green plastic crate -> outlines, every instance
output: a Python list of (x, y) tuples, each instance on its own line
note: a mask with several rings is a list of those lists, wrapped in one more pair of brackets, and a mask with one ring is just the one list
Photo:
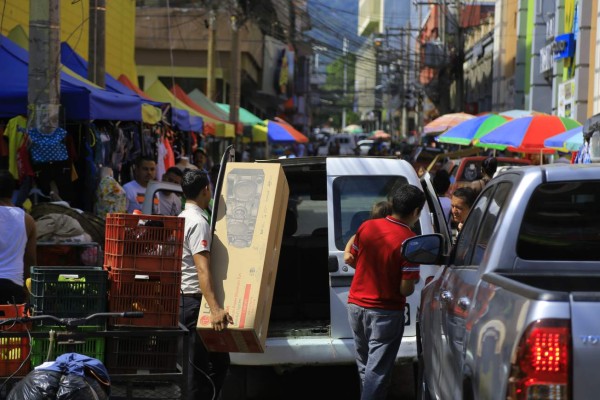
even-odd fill
[[(72, 352), (81, 354), (98, 359), (99, 361), (104, 362), (105, 348), (105, 337), (85, 337), (85, 343), (77, 344), (70, 350), (68, 345), (55, 343), (52, 360), (63, 354)], [(32, 369), (45, 362), (50, 344), (50, 338), (32, 338), (32, 348), (30, 360)], [(40, 332), (48, 332), (52, 329), (58, 332), (64, 332), (65, 328), (57, 326), (36, 326), (33, 331)], [(76, 332), (94, 332), (104, 329), (100, 326), (81, 326), (76, 329)], [(63, 340), (58, 337), (56, 341)]]
[[(34, 315), (49, 314), (61, 318), (71, 318), (84, 317), (97, 312), (105, 312), (107, 308), (107, 288), (108, 276), (106, 271), (99, 267), (76, 267), (32, 266), (31, 271), (31, 280), (32, 286), (31, 301), (33, 305)], [(53, 323), (45, 321), (34, 325), (48, 325)]]

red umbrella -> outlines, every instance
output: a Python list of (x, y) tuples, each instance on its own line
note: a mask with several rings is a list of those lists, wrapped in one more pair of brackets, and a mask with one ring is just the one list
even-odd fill
[(381, 130), (376, 130), (378, 131), (375, 131), (367, 138), (372, 139), (376, 139), (387, 140), (391, 139), (391, 135)]

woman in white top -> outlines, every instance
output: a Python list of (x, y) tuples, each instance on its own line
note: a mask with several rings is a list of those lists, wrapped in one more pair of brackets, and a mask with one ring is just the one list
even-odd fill
[(0, 304), (21, 304), (26, 302), (27, 294), (24, 283), (30, 274), (30, 267), (36, 264), (36, 229), (34, 219), (22, 209), (15, 206), (12, 202), (12, 196), (16, 186), (13, 176), (7, 170), (0, 170), (0, 290)]

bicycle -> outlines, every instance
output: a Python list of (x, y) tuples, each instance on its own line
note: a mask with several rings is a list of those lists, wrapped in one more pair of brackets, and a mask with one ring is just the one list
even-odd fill
[[(28, 337), (29, 351), (26, 357), (21, 357), (22, 361), (17, 369), (0, 384), (0, 396), (8, 383), (13, 381), (17, 373), (29, 362), (33, 352), (33, 338), (48, 339), (48, 347), (43, 367), (48, 368), (54, 365), (50, 361), (54, 360), (53, 354), (55, 346), (64, 346), (62, 354), (77, 353), (77, 346), (85, 344), (88, 337), (95, 335), (95, 333), (76, 330), (80, 327), (90, 325), (90, 321), (102, 318), (105, 320), (112, 317), (133, 318), (143, 318), (143, 312), (135, 311), (126, 312), (100, 312), (91, 314), (85, 317), (65, 318), (60, 318), (52, 315), (18, 316), (18, 311), (15, 318), (7, 318), (0, 320), (0, 341), (7, 337)], [(95, 388), (92, 384), (91, 392), (99, 388), (105, 392), (107, 399), (110, 392), (110, 377), (102, 362), (91, 356), (82, 356), (89, 358), (94, 365), (94, 360), (101, 364), (96, 373), (91, 374), (100, 385)], [(45, 321), (54, 323), (58, 327), (64, 327), (66, 331), (55, 331), (52, 327), (47, 331), (41, 331), (31, 332), (27, 325), (35, 321)], [(15, 384), (10, 392), (22, 390), (25, 380), (33, 371), (25, 376), (17, 378), (22, 380)], [(25, 326), (25, 330), (18, 332), (6, 330), (1, 330), (2, 326), (10, 325), (9, 329), (18, 324)], [(19, 306), (24, 309), (22, 305), (14, 305), (16, 310)], [(19, 351), (24, 350), (20, 347)]]

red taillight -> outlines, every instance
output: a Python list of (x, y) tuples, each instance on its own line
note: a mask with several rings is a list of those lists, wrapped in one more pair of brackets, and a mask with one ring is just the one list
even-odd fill
[(512, 366), (511, 376), (509, 380), (509, 394), (508, 399), (525, 400), (533, 399), (544, 400), (569, 400), (569, 381), (571, 340), (569, 320), (549, 319), (536, 321), (529, 326), (520, 341), (515, 362)]

